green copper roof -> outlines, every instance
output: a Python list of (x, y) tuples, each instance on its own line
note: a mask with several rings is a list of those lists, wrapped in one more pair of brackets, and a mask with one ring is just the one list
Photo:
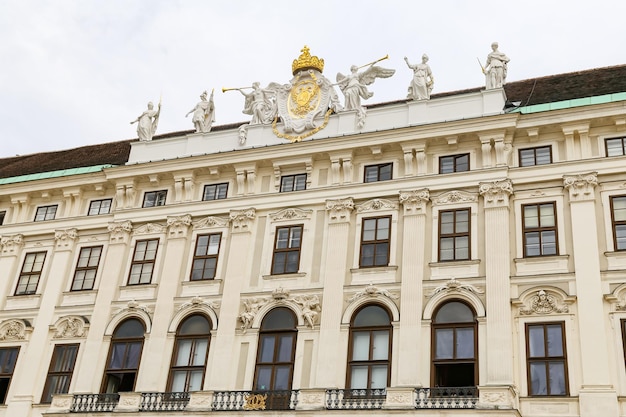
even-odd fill
[(98, 172), (102, 171), (105, 168), (109, 168), (115, 166), (110, 164), (106, 164), (104, 165), (99, 165), (87, 167), (83, 167), (60, 170), (40, 173), (23, 175), (20, 176), (4, 178), (0, 179), (0, 185), (8, 184), (52, 178), (61, 177), (84, 174)]
[(511, 112), (518, 112), (525, 114), (547, 111), (565, 109), (590, 105), (601, 104), (626, 100), (626, 92), (622, 92), (618, 93), (615, 93), (591, 97), (574, 99), (548, 103), (519, 107)]

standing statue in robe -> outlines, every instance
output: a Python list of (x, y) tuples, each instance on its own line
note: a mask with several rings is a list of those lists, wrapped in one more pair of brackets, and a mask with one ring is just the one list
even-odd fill
[(138, 123), (137, 130), (137, 134), (140, 141), (150, 141), (156, 131), (158, 124), (160, 113), (161, 107), (161, 103), (159, 102), (157, 110), (154, 110), (154, 106), (152, 102), (149, 102), (147, 106), (147, 110), (142, 113), (138, 118), (130, 123), (131, 124)]
[(483, 72), (486, 77), (486, 89), (502, 88), (505, 82), (507, 74), (507, 65), (510, 60), (505, 54), (498, 51), (498, 43), (496, 42), (491, 43), (492, 52), (488, 54), (487, 60)]
[(413, 65), (409, 63), (408, 58), (404, 56), (404, 59), (408, 67), (413, 70), (414, 74), (413, 79), (409, 85), (407, 98), (414, 100), (426, 100), (430, 98), (430, 94), (433, 88), (434, 80), (430, 67), (427, 63), (429, 59), (427, 55), (423, 54), (421, 63)]
[(215, 120), (214, 113), (215, 112), (214, 105), (214, 97), (213, 90), (209, 99), (207, 102), (207, 92), (205, 91), (200, 96), (201, 100), (194, 108), (187, 113), (185, 117), (192, 113), (193, 113), (192, 121), (196, 129), (196, 133), (206, 133), (211, 131), (212, 124)]

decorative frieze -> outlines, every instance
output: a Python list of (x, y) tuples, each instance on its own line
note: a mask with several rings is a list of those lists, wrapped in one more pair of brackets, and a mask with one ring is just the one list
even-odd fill
[(567, 175), (563, 176), (563, 183), (565, 189), (569, 190), (570, 201), (586, 201), (595, 199), (594, 190), (598, 183), (597, 176), (597, 172), (590, 172), (576, 175)]
[(351, 213), (354, 208), (354, 202), (352, 198), (345, 198), (347, 199), (326, 200), (326, 210), (329, 216), (329, 223), (342, 223), (349, 222)]
[(456, 190), (451, 190), (453, 191), (446, 192), (440, 195), (433, 199), (433, 205), (446, 205), (464, 203), (470, 203), (478, 201), (478, 195), (474, 193), (469, 193), (464, 191)]
[(313, 212), (312, 210), (304, 210), (297, 208), (287, 208), (275, 213), (271, 213), (269, 216), (272, 222), (282, 221), (285, 220), (289, 221), (298, 220), (306, 220), (310, 219)]
[(400, 191), (399, 196), (399, 202), (403, 205), (404, 211), (404, 216), (410, 215), (425, 214), (427, 204), (430, 200), (430, 195), (428, 189), (425, 188), (423, 189), (408, 191)]
[(463, 283), (459, 281), (454, 278), (452, 278), (445, 283), (435, 288), (432, 292), (430, 296), (432, 297), (436, 294), (444, 292), (460, 292), (465, 291), (470, 292), (476, 294), (484, 294), (484, 292), (476, 287), (468, 283)]
[(147, 223), (138, 227), (133, 230), (133, 235), (156, 234), (165, 233), (167, 226), (165, 225), (154, 223)]
[(272, 305), (287, 305), (293, 309), (302, 320), (306, 326), (313, 328), (318, 321), (319, 316), (321, 312), (321, 303), (319, 295), (311, 295), (291, 296), (288, 290), (279, 287), (273, 291), (270, 297), (253, 297), (242, 300), (242, 311), (238, 317), (241, 324), (240, 328), (244, 334), (250, 328), (251, 328), (256, 317), (261, 309), (267, 309)]
[(385, 199), (380, 199), (376, 198), (378, 199), (373, 199), (365, 202), (356, 206), (358, 213), (362, 213), (367, 212), (383, 210), (398, 210), (398, 204), (397, 202)]
[(227, 227), (228, 225), (229, 219), (221, 217), (209, 216), (208, 217), (198, 220), (192, 223), (194, 229), (214, 228), (217, 227)]
[(559, 292), (541, 289), (529, 297), (523, 301), (514, 302), (514, 304), (520, 305), (519, 312), (520, 315), (546, 315), (556, 313), (569, 313), (569, 305), (575, 300), (572, 298), (565, 299)]
[(504, 179), (491, 182), (483, 182), (479, 183), (479, 194), (483, 196), (485, 205), (485, 208), (498, 207), (508, 207), (509, 203), (509, 198), (513, 193), (513, 189), (511, 181), (508, 179)]
[(348, 299), (348, 303), (351, 303), (360, 298), (365, 297), (371, 298), (384, 297), (388, 298), (392, 300), (400, 299), (398, 295), (393, 294), (387, 290), (377, 287), (372, 284), (368, 284), (363, 290), (356, 293)]

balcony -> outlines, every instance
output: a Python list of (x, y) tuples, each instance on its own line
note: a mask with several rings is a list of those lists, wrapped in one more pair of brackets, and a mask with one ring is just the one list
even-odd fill
[(415, 388), (416, 397), (415, 404), (415, 408), (420, 409), (474, 409), (478, 400), (478, 389), (475, 387), (439, 387), (435, 388)]
[(385, 403), (386, 399), (386, 389), (332, 389), (326, 391), (326, 409), (333, 409), (349, 410), (353, 409), (381, 409)]
[(97, 412), (109, 412), (115, 409), (119, 401), (119, 394), (75, 394), (73, 398), (69, 411), (74, 413)]
[(256, 410), (260, 411), (269, 410), (295, 410), (298, 402), (299, 390), (286, 390), (282, 391), (217, 391), (213, 393), (212, 411), (249, 411)]
[(163, 393), (153, 392), (151, 393), (142, 393), (139, 411), (184, 411), (189, 401), (191, 395), (187, 392), (173, 392)]

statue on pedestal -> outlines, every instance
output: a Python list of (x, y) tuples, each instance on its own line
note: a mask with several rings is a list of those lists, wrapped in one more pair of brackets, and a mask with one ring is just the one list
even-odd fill
[(152, 138), (157, 128), (161, 108), (161, 104), (159, 101), (158, 109), (154, 111), (154, 106), (152, 102), (149, 102), (147, 106), (147, 110), (142, 113), (138, 118), (130, 123), (131, 124), (138, 123), (137, 130), (137, 134), (140, 141), (148, 141), (152, 140)]
[(488, 54), (487, 60), (484, 69), (483, 67), (483, 72), (486, 76), (486, 89), (502, 88), (505, 82), (507, 74), (507, 65), (510, 60), (505, 54), (498, 51), (498, 43), (496, 42), (491, 43), (492, 52)]
[(430, 94), (433, 88), (434, 80), (430, 67), (427, 63), (429, 59), (427, 55), (423, 54), (421, 63), (413, 65), (409, 63), (408, 58), (404, 56), (404, 59), (408, 67), (413, 70), (414, 74), (413, 79), (409, 85), (407, 98), (414, 100), (426, 100), (430, 98)]
[(214, 92), (213, 90), (209, 99), (207, 102), (207, 91), (205, 91), (200, 95), (201, 100), (194, 108), (187, 113), (185, 117), (192, 113), (193, 113), (192, 121), (196, 130), (196, 133), (206, 133), (211, 131), (212, 124), (215, 120), (214, 113), (215, 112), (214, 105)]

